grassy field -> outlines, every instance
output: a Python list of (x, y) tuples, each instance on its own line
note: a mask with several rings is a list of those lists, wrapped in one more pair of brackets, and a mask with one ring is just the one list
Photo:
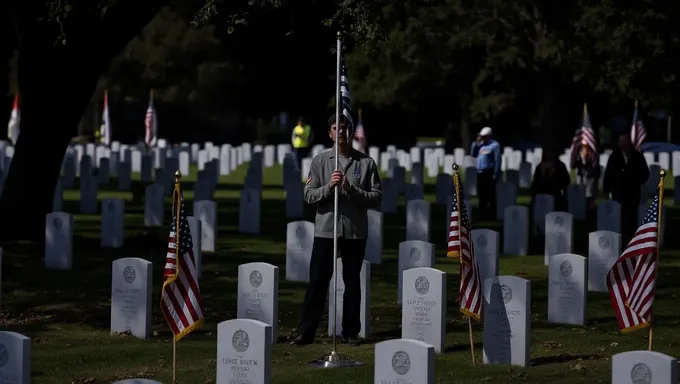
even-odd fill
[[(75, 214), (74, 269), (68, 272), (44, 270), (42, 246), (23, 243), (5, 244), (0, 329), (20, 332), (32, 338), (32, 384), (107, 383), (123, 378), (144, 377), (167, 383), (171, 381), (172, 345), (168, 328), (158, 309), (162, 271), (167, 243), (168, 228), (148, 229), (143, 226), (143, 204), (132, 202), (132, 193), (118, 193), (111, 188), (100, 192), (100, 198), (121, 197), (129, 200), (125, 219), (126, 243), (124, 249), (112, 250), (99, 248), (100, 219), (98, 215)], [(448, 298), (447, 351), (436, 358), (436, 383), (610, 383), (611, 355), (621, 352), (647, 348), (647, 331), (641, 331), (627, 336), (619, 335), (607, 294), (588, 294), (587, 325), (583, 327), (561, 326), (547, 323), (547, 268), (543, 266), (542, 244), (534, 245), (533, 255), (519, 258), (501, 256), (500, 275), (522, 275), (532, 281), (532, 321), (531, 366), (526, 368), (499, 366), (471, 365), (466, 322), (456, 308), (458, 265), (445, 257), (445, 207), (433, 205), (431, 225), (437, 252), (437, 268), (448, 273)], [(281, 267), (279, 334), (285, 336), (298, 322), (305, 284), (285, 282), (285, 215), (280, 168), (265, 170), (261, 222), (262, 234), (256, 237), (237, 234), (239, 192), (245, 171), (243, 166), (230, 176), (221, 178), (216, 197), (219, 211), (217, 253), (204, 255), (204, 272), (200, 282), (205, 305), (206, 327), (178, 343), (178, 384), (214, 383), (216, 374), (216, 323), (235, 317), (237, 266), (242, 263), (264, 261)], [(398, 243), (405, 237), (403, 200), (399, 212), (385, 217), (383, 265), (373, 267), (371, 293), (371, 338), (361, 346), (340, 350), (367, 364), (361, 368), (321, 370), (308, 367), (305, 363), (330, 351), (329, 339), (319, 333), (316, 344), (298, 349), (281, 342), (273, 350), (273, 384), (373, 383), (374, 342), (400, 337), (400, 311), (396, 301)], [(111, 335), (109, 331), (110, 312), (111, 262), (122, 257), (140, 257), (154, 262), (153, 323), (154, 336), (149, 340), (138, 340), (128, 335)], [(654, 349), (672, 356), (680, 356), (680, 305), (676, 295), (677, 279), (680, 273), (680, 240), (672, 236), (680, 218), (680, 214), (668, 197), (666, 248), (662, 250), (660, 277), (655, 308), (656, 318)], [(587, 253), (587, 233), (595, 229), (594, 214), (589, 221), (576, 225), (575, 253)], [(65, 191), (64, 210), (77, 213), (79, 193), (75, 191)], [(482, 325), (477, 323), (474, 327), (475, 351), (478, 363), (482, 358)], [(426, 199), (434, 201), (434, 180), (427, 180)], [(186, 198), (191, 200), (193, 177), (185, 177)], [(501, 230), (499, 223), (475, 222), (474, 226)], [(171, 220), (168, 201), (165, 221)], [(529, 199), (524, 195), (519, 201), (526, 205)], [(325, 319), (319, 330), (327, 330)], [(307, 210), (308, 220), (314, 212)]]

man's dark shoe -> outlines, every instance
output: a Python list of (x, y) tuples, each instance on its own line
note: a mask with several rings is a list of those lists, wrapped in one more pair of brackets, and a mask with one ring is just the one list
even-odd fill
[(298, 346), (302, 346), (306, 345), (313, 344), (314, 339), (301, 334), (294, 334), (296, 335), (291, 335), (291, 337), (289, 337), (290, 342), (288, 343), (291, 345)]
[(358, 346), (360, 343), (359, 339), (358, 339), (355, 337), (345, 337), (344, 340), (345, 344), (349, 346)]

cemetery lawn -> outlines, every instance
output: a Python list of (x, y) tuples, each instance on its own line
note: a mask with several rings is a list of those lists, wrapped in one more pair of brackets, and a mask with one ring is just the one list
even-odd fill
[[(108, 190), (100, 191), (100, 198), (117, 197), (128, 199), (125, 220), (126, 236), (124, 249), (99, 249), (100, 216), (75, 214), (74, 269), (68, 272), (50, 271), (43, 268), (43, 246), (23, 243), (4, 244), (4, 253), (0, 329), (20, 332), (32, 338), (32, 384), (107, 383), (124, 378), (141, 377), (171, 383), (172, 345), (168, 328), (159, 311), (160, 285), (169, 229), (143, 227), (143, 204), (132, 202), (132, 193), (115, 192), (113, 182)], [(436, 383), (611, 383), (611, 355), (624, 351), (647, 349), (647, 330), (620, 336), (607, 293), (588, 294), (587, 326), (560, 326), (547, 323), (547, 267), (543, 266), (542, 244), (535, 245), (531, 256), (517, 258), (501, 256), (500, 275), (519, 275), (532, 281), (532, 303), (531, 367), (482, 366), (482, 324), (473, 325), (477, 366), (471, 364), (466, 321), (456, 307), (458, 264), (445, 257), (445, 207), (432, 205), (431, 238), (437, 249), (437, 268), (448, 273), (448, 318), (446, 352), (436, 357)], [(284, 337), (297, 324), (304, 292), (304, 284), (285, 282), (285, 236), (286, 224), (280, 168), (265, 169), (261, 220), (262, 236), (249, 236), (237, 234), (239, 190), (246, 170), (244, 165), (228, 177), (222, 177), (217, 192), (219, 234), (215, 254), (203, 254), (204, 270), (200, 285), (205, 305), (206, 325), (177, 344), (177, 382), (184, 384), (214, 383), (216, 375), (216, 323), (236, 317), (237, 265), (262, 260), (280, 267), (279, 336)], [(400, 308), (397, 304), (397, 244), (405, 238), (403, 200), (399, 213), (385, 216), (383, 264), (372, 267), (371, 306), (371, 337), (362, 346), (350, 348), (340, 345), (339, 350), (365, 363), (364, 367), (330, 370), (310, 368), (305, 363), (330, 351), (329, 338), (325, 337), (326, 319), (320, 326), (316, 344), (298, 349), (281, 342), (273, 348), (273, 384), (320, 384), (373, 383), (374, 343), (400, 337)], [(110, 335), (111, 261), (123, 257), (141, 257), (153, 262), (153, 338), (139, 341), (130, 335)], [(666, 244), (662, 250), (660, 275), (655, 304), (656, 321), (654, 350), (676, 357), (680, 357), (680, 305), (676, 290), (680, 267), (680, 241), (667, 229)], [(595, 229), (594, 214), (587, 223), (576, 223), (575, 253), (587, 254), (587, 233)], [(680, 211), (672, 205), (672, 191), (667, 192), (667, 224), (674, 228), (680, 224)], [(64, 192), (64, 211), (78, 213), (78, 191)], [(500, 224), (475, 221), (473, 211), (473, 227), (502, 231)], [(184, 185), (186, 199), (192, 199), (193, 176), (186, 176)], [(426, 179), (426, 199), (434, 202), (434, 184)], [(167, 201), (165, 221), (170, 221), (170, 205)], [(313, 219), (313, 210), (307, 209), (306, 219)], [(528, 204), (526, 193), (520, 199), (520, 203)]]

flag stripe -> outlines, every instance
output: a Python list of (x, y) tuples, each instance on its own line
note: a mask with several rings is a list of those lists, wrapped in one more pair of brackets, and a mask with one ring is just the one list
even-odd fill
[(459, 182), (458, 193), (454, 192), (450, 220), (447, 256), (460, 259), (460, 267), (459, 303), (461, 312), (470, 317), (479, 320), (481, 315), (481, 308), (482, 304), (481, 295), (481, 281), (474, 251), (474, 247), (471, 236), (471, 226), (466, 206), (464, 202), (464, 189), (461, 181)]
[(643, 142), (646, 140), (647, 134), (646, 130), (642, 121), (639, 117), (638, 108), (636, 104), (634, 111), (633, 120), (631, 130), (631, 140), (636, 149), (639, 150)]
[[(162, 313), (168, 322), (171, 330), (175, 336), (175, 340), (179, 340), (195, 329), (201, 326), (203, 322), (202, 300), (198, 283), (195, 259), (193, 252), (193, 242), (184, 207), (184, 200), (182, 190), (176, 190), (178, 212), (174, 212), (168, 243), (166, 258), (161, 304)], [(179, 228), (177, 228), (178, 214), (179, 216)]]
[(586, 109), (584, 109), (584, 113), (581, 122), (581, 127), (576, 131), (572, 141), (572, 148), (571, 146), (572, 153), (580, 154), (584, 146), (586, 150), (586, 157), (583, 161), (593, 167), (599, 166), (597, 143), (594, 131), (591, 123), (590, 116)]
[(610, 295), (610, 300), (614, 309), (621, 331), (627, 333), (648, 326), (651, 319), (654, 296), (658, 250), (658, 239), (659, 227), (658, 218), (661, 193), (660, 189), (646, 212), (642, 222), (626, 248), (608, 273), (607, 278), (607, 283)]

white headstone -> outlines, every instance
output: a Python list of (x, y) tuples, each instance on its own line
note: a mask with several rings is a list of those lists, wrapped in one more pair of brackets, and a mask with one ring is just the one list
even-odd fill
[(165, 225), (163, 220), (164, 216), (164, 194), (163, 187), (157, 184), (152, 184), (145, 188), (145, 203), (144, 218), (145, 226), (150, 227), (159, 227)]
[[(334, 282), (334, 277), (332, 277), (329, 287), (329, 310), (328, 314), (329, 318), (328, 331), (330, 337), (333, 333), (333, 325), (335, 325), (336, 336), (342, 336), (342, 327), (345, 287), (343, 275), (343, 262), (342, 258), (337, 258), (337, 271), (339, 271), (337, 285), (337, 289), (335, 297), (332, 295)], [(361, 338), (367, 338), (370, 334), (370, 292), (371, 270), (371, 263), (364, 259), (360, 273), (360, 283), (361, 297), (360, 316), (361, 326), (358, 336)], [(336, 321), (334, 323), (332, 314), (336, 299), (337, 301)]]
[(541, 235), (545, 233), (545, 216), (554, 210), (554, 198), (552, 195), (544, 194), (536, 194), (533, 204), (533, 223), (532, 227), (534, 231), (538, 231), (537, 233)]
[(659, 352), (651, 351), (628, 351), (612, 355), (612, 384), (678, 384), (678, 364), (677, 359)]
[(549, 260), (548, 316), (548, 321), (552, 323), (578, 325), (585, 325), (587, 295), (586, 284), (588, 272), (587, 269), (587, 261), (585, 257), (569, 253), (561, 253), (563, 254), (552, 255)]
[(375, 210), (367, 210), (368, 228), (368, 233), (365, 254), (365, 260), (375, 264), (380, 264), (382, 260), (383, 234), (383, 213)]
[(306, 221), (295, 221), (287, 224), (286, 249), (286, 281), (292, 281), (309, 282), (309, 268), (311, 260), (314, 237), (314, 223)]
[(102, 202), (101, 229), (101, 247), (118, 248), (122, 248), (124, 244), (124, 217), (125, 207), (124, 200), (120, 199), (104, 199)]
[(514, 276), (499, 276), (485, 280), (483, 284), (484, 307), (483, 354), (484, 364), (499, 364), (525, 366), (529, 365), (529, 356), (531, 341), (531, 284), (529, 280)]
[(548, 265), (550, 256), (563, 253), (571, 253), (573, 245), (573, 215), (567, 212), (551, 212), (545, 215), (545, 222), (544, 226), (545, 230), (544, 249), (544, 264)]
[(201, 252), (215, 252), (215, 245), (217, 233), (217, 205), (215, 201), (207, 200), (202, 200), (200, 201), (195, 201), (193, 208), (193, 216), (200, 220), (201, 224)]
[(503, 253), (511, 255), (527, 255), (529, 238), (529, 209), (524, 206), (516, 205), (507, 207), (505, 209), (503, 225)]
[(488, 278), (493, 277), (498, 275), (500, 236), (498, 232), (488, 229), (474, 229), (472, 232), (472, 240), (474, 248), (474, 252), (478, 267), (480, 276), (482, 282)]
[(45, 268), (52, 269), (71, 270), (73, 261), (72, 249), (73, 235), (73, 219), (70, 214), (63, 212), (54, 212), (46, 215), (45, 250)]
[(249, 319), (233, 319), (218, 323), (217, 360), (217, 383), (248, 383), (271, 384), (272, 380), (271, 370), (272, 348), (272, 335), (271, 326), (261, 321)]
[(113, 261), (112, 266), (111, 320), (111, 332), (114, 333), (130, 331), (132, 335), (145, 340), (151, 336), (151, 306), (152, 284), (152, 263), (146, 260), (138, 258), (124, 258)]
[(608, 292), (606, 281), (608, 273), (621, 254), (621, 235), (617, 233), (605, 230), (599, 230), (589, 234), (588, 271), (588, 290), (595, 292)]
[(398, 262), (398, 276), (397, 299), (397, 303), (402, 304), (402, 292), (403, 272), (408, 269), (422, 267), (434, 268), (435, 260), (435, 248), (434, 244), (422, 241), (412, 240), (399, 243)]
[(31, 339), (19, 333), (7, 331), (0, 331), (0, 379), (2, 383), (13, 384), (31, 384)]
[(599, 202), (597, 206), (597, 230), (605, 230), (618, 233), (621, 233), (621, 211), (620, 205), (618, 202), (611, 200), (605, 200)]
[(435, 369), (435, 351), (433, 346), (422, 341), (406, 339), (396, 339), (380, 342), (375, 345), (375, 353), (374, 384), (434, 384), (435, 380), (434, 367)]
[(418, 240), (428, 242), (430, 241), (430, 203), (424, 200), (416, 199), (418, 200), (412, 200), (407, 203), (406, 212), (406, 240)]
[(434, 346), (435, 351), (439, 353), (444, 351), (446, 331), (446, 310), (447, 304), (446, 273), (432, 268), (413, 268), (403, 272), (402, 335), (402, 339), (413, 339), (422, 341)]
[(239, 216), (239, 232), (246, 234), (260, 234), (260, 191), (252, 188), (246, 188), (241, 192)]
[(254, 262), (239, 265), (238, 272), (238, 284), (237, 317), (240, 318), (258, 320), (271, 325), (272, 336), (271, 339), (275, 343), (277, 339), (278, 321), (279, 268), (271, 264), (260, 262)]

